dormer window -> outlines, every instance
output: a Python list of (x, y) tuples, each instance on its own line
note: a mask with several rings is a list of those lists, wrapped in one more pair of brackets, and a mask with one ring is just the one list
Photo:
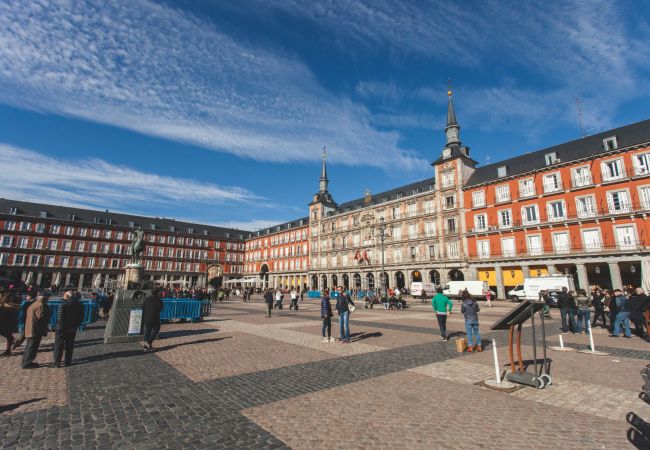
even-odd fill
[(14, 207), (11, 207), (10, 210), (10, 214), (12, 215), (16, 215), (18, 212), (18, 208)]
[(128, 225), (130, 228), (134, 228), (135, 227), (135, 223), (134, 221), (130, 221), (129, 220)]
[(175, 226), (171, 225), (173, 226), (168, 227), (170, 228), (170, 232), (175, 232), (176, 230), (175, 231)]
[(41, 218), (47, 218), (48, 216), (48, 212), (46, 211), (40, 211), (39, 216)]
[(507, 166), (501, 166), (497, 168), (497, 174), (499, 178), (502, 178), (507, 176)]
[(151, 224), (150, 225), (151, 230), (155, 230), (156, 228), (156, 224), (153, 223)]
[(617, 144), (617, 140), (616, 136), (614, 136), (603, 139), (603, 144), (605, 151), (609, 151), (614, 150), (618, 148)]
[(194, 228), (188, 228), (188, 232), (189, 234), (193, 234), (194, 232)]
[(547, 166), (554, 164), (559, 161), (558, 155), (557, 152), (553, 152), (545, 154), (545, 162)]
[(203, 230), (203, 235), (206, 236), (208, 235), (208, 230)]

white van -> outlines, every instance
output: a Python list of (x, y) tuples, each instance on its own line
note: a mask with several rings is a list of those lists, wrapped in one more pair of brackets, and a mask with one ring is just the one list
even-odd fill
[(417, 297), (421, 296), (423, 289), (428, 296), (432, 297), (436, 292), (436, 285), (432, 283), (426, 282), (413, 282), (411, 285), (411, 294), (413, 297)]
[(524, 285), (518, 285), (510, 291), (507, 296), (511, 301), (516, 302), (524, 300), (539, 300), (539, 292), (543, 290), (550, 291), (559, 291), (566, 287), (568, 291), (576, 290), (575, 289), (574, 281), (572, 276), (562, 275), (554, 275), (556, 276), (533, 277), (524, 279)]
[[(473, 298), (484, 298), (489, 289), (487, 281), (474, 281), (469, 280), (465, 281), (449, 281), (443, 288), (443, 292), (447, 297), (454, 298), (460, 298), (460, 293), (466, 289)], [(492, 290), (491, 290), (493, 299), (497, 296)]]

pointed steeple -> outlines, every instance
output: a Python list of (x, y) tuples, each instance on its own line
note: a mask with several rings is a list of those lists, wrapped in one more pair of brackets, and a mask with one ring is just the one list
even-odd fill
[(323, 147), (322, 160), (322, 165), (321, 174), (319, 182), (319, 192), (324, 193), (328, 191), (328, 182), (326, 164), (326, 160), (327, 156), (326, 147)]
[(460, 140), (459, 135), (460, 127), (458, 124), (455, 113), (452, 98), (452, 92), (450, 89), (448, 92), (448, 105), (447, 124), (445, 129), (446, 137), (446, 146), (448, 147), (455, 144), (460, 146)]

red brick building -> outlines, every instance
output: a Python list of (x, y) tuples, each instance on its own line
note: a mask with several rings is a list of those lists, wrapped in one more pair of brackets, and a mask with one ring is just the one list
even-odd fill
[(477, 168), (464, 186), (467, 249), (470, 266), (477, 278), (486, 280), (497, 288), (500, 299), (504, 297), (507, 290), (522, 282), (524, 277), (558, 273), (573, 274), (577, 285), (584, 288), (595, 284), (611, 288), (629, 284), (641, 286), (641, 267), (650, 255), (650, 221), (646, 220), (650, 209), (650, 121), (644, 121)]

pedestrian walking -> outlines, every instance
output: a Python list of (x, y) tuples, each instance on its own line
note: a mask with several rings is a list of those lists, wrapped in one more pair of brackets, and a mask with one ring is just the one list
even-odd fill
[(55, 340), (53, 350), (53, 367), (57, 368), (61, 366), (61, 362), (65, 353), (64, 363), (66, 367), (71, 364), (76, 336), (76, 332), (83, 322), (84, 316), (84, 305), (80, 302), (81, 295), (73, 290), (69, 290), (64, 293), (63, 301), (59, 307), (57, 313), (57, 318), (55, 328)]
[(490, 290), (488, 289), (485, 295), (486, 304), (488, 307), (492, 307), (491, 302), (491, 295), (492, 295)]
[(350, 336), (349, 323), (349, 317), (351, 308), (354, 308), (354, 304), (350, 297), (346, 292), (345, 294), (341, 288), (339, 291), (339, 295), (337, 299), (336, 309), (339, 315), (340, 336), (341, 342), (345, 344), (349, 343)]
[(645, 322), (644, 311), (647, 307), (648, 299), (642, 288), (636, 288), (633, 294), (628, 299), (630, 306), (630, 319), (635, 327), (634, 333), (639, 337), (644, 338), (647, 334), (645, 326)]
[(264, 299), (267, 307), (267, 317), (270, 318), (273, 307), (273, 294), (271, 290), (272, 289), (267, 289), (264, 295)]
[(574, 319), (574, 299), (570, 295), (567, 288), (563, 286), (562, 291), (558, 293), (557, 298), (558, 306), (560, 310), (561, 317), (562, 329), (563, 334), (566, 334), (570, 331), (575, 332), (576, 327)]
[(630, 314), (629, 303), (627, 298), (619, 288), (614, 291), (614, 297), (613, 302), (616, 306), (616, 315), (613, 327), (613, 332), (609, 335), (612, 337), (619, 337), (622, 325), (624, 328), (624, 336), (627, 338), (631, 338), (631, 331), (629, 323)]
[(452, 313), (453, 302), (444, 294), (442, 288), (438, 288), (437, 293), (432, 299), (432, 307), (436, 315), (441, 336), (443, 341), (448, 341), (447, 334), (446, 325), (447, 315)]
[(26, 296), (25, 301), (21, 304), (20, 308), (19, 321), (19, 325), (20, 333), (18, 338), (14, 342), (12, 346), (12, 350), (14, 350), (22, 345), (26, 338), (25, 335), (25, 325), (28, 307), (36, 300), (35, 293), (30, 291)]
[(13, 334), (17, 326), (20, 304), (20, 299), (13, 287), (11, 284), (8, 289), (4, 286), (0, 286), (0, 335), (6, 339), (6, 346), (5, 350), (2, 354), (2, 356), (11, 356), (11, 350), (14, 339)]
[(21, 368), (26, 369), (38, 367), (34, 361), (38, 352), (42, 338), (47, 335), (50, 318), (50, 311), (47, 302), (49, 295), (44, 293), (39, 293), (27, 310), (25, 324), (25, 331), (26, 343)]
[(577, 295), (575, 299), (578, 310), (578, 318), (576, 326), (576, 332), (581, 334), (584, 326), (584, 333), (588, 334), (589, 325), (590, 319), (590, 307), (591, 299), (586, 295), (586, 291), (583, 289), (579, 289)]
[(295, 310), (298, 310), (298, 294), (296, 290), (294, 289), (293, 288), (290, 294), (291, 301), (290, 310), (293, 310), (295, 307)]
[(474, 352), (472, 351), (483, 352), (481, 337), (479, 331), (479, 324), (478, 313), (480, 310), (479, 304), (471, 296), (466, 289), (463, 293), (463, 299), (461, 307), (461, 313), (464, 314), (468, 348), (467, 349), (468, 352)]
[(283, 306), (282, 304), (284, 296), (284, 295), (281, 289), (277, 289), (275, 293), (275, 303), (273, 307), (274, 309), (278, 308), (276, 309), (282, 310)]
[(154, 288), (151, 293), (151, 294), (144, 298), (143, 304), (142, 319), (144, 331), (143, 342), (144, 350), (149, 351), (153, 350), (153, 342), (157, 337), (159, 333), (161, 324), (160, 319), (160, 315), (164, 307), (164, 303), (160, 297), (160, 292), (159, 288)]
[(325, 289), (321, 301), (321, 307), (322, 329), (322, 342), (334, 342), (331, 332), (331, 319), (333, 315), (329, 294), (329, 290)]
[(594, 308), (594, 317), (591, 325), (592, 327), (596, 326), (599, 320), (602, 320), (601, 328), (606, 328), (605, 299), (603, 292), (599, 289), (595, 289), (591, 295), (591, 303)]

